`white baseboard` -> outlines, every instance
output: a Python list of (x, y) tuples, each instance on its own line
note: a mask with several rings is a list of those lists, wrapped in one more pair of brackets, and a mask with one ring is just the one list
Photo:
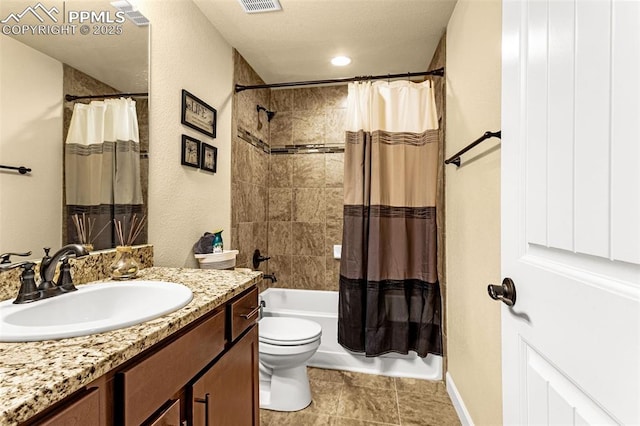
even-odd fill
[(449, 372), (446, 372), (446, 388), (454, 407), (463, 426), (474, 426), (472, 419), (461, 397)]

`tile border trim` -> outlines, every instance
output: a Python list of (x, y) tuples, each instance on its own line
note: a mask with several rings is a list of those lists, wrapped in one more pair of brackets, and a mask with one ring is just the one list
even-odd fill
[(336, 145), (310, 144), (312, 145), (286, 145), (284, 146), (271, 148), (271, 154), (275, 155), (290, 154), (306, 154), (329, 153), (344, 153), (345, 149), (344, 146)]
[(241, 139), (255, 147), (261, 150), (267, 154), (270, 154), (270, 148), (268, 144), (262, 140), (253, 135), (247, 130), (242, 128), (243, 127), (238, 126), (237, 131), (237, 136)]
[(331, 145), (325, 144), (290, 145), (271, 147), (265, 142), (253, 135), (247, 130), (239, 126), (237, 127), (237, 136), (244, 141), (267, 154), (273, 155), (292, 154), (342, 153), (345, 151), (344, 145), (336, 144)]

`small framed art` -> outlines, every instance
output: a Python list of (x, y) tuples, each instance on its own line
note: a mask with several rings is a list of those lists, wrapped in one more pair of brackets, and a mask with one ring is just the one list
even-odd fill
[(183, 89), (182, 92), (182, 96), (181, 123), (204, 134), (214, 138), (216, 137), (216, 132), (217, 110), (187, 91)]
[(198, 168), (200, 164), (200, 150), (201, 142), (198, 140), (193, 138), (186, 135), (182, 135), (182, 140), (181, 163), (183, 165)]
[(200, 168), (206, 171), (215, 173), (217, 170), (217, 148), (211, 145), (207, 144), (203, 142), (201, 145), (201, 163)]

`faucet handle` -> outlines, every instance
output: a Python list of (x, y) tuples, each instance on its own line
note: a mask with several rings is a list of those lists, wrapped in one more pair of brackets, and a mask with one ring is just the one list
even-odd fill
[(32, 270), (36, 263), (30, 262), (22, 262), (11, 266), (16, 267), (22, 267), (23, 271), (20, 278), (21, 286), (17, 296), (13, 303), (19, 304), (32, 302), (41, 299), (41, 292), (39, 291), (35, 282), (35, 272)]
[(23, 267), (26, 270), (34, 267), (35, 263), (28, 261), (25, 261), (17, 263), (0, 265), (0, 272), (8, 271), (19, 267)]
[(70, 271), (71, 269), (68, 258), (64, 257), (61, 264), (60, 269), (60, 276), (58, 282), (58, 287), (67, 292), (74, 291), (78, 290), (73, 283)]
[(253, 254), (253, 258), (252, 258), (254, 270), (258, 268), (260, 263), (266, 261), (267, 261), (271, 258), (268, 256), (262, 256), (259, 249), (256, 249)]
[(30, 256), (33, 252), (29, 251), (25, 253), (14, 253), (12, 252), (8, 253), (0, 254), (0, 264), (7, 264), (11, 263), (10, 258), (10, 256), (18, 256), (23, 257)]

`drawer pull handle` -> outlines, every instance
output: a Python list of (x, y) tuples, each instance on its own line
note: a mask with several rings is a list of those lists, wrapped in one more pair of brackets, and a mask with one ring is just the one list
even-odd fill
[(209, 400), (210, 394), (206, 392), (204, 400), (203, 398), (194, 398), (194, 402), (199, 403), (204, 403), (205, 405), (205, 426), (209, 426)]
[(258, 312), (260, 311), (260, 309), (266, 306), (266, 303), (264, 301), (260, 301), (259, 305), (251, 310), (249, 313), (245, 314), (241, 314), (240, 316), (246, 319), (248, 319), (252, 317)]

